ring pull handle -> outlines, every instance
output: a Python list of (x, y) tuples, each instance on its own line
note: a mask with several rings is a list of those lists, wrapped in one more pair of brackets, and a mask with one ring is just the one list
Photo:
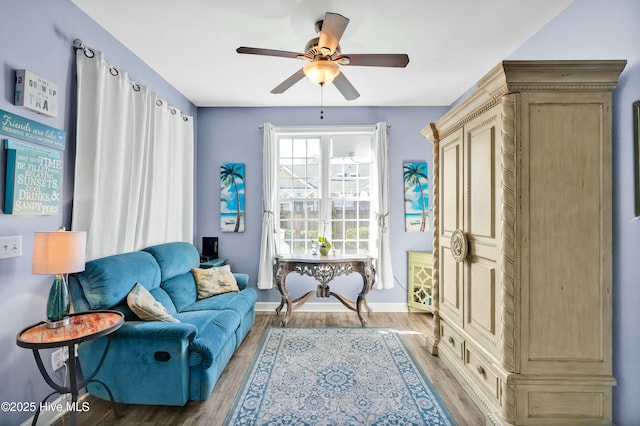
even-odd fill
[(452, 234), (450, 242), (450, 248), (452, 256), (456, 262), (460, 263), (464, 261), (467, 256), (468, 250), (468, 242), (466, 237), (463, 231), (457, 228)]
[(454, 344), (454, 340), (453, 337), (450, 336), (448, 340), (450, 344), (454, 345), (452, 344)]
[(485, 376), (486, 373), (484, 368), (480, 365), (477, 366), (477, 371), (480, 375)]

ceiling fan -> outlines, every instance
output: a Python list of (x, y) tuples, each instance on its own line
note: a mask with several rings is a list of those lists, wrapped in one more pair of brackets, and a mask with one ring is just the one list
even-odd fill
[(320, 35), (310, 40), (306, 45), (304, 53), (248, 47), (240, 47), (235, 51), (242, 54), (251, 54), (308, 60), (308, 64), (285, 80), (271, 91), (271, 93), (278, 94), (282, 93), (306, 76), (313, 82), (322, 86), (332, 82), (347, 100), (353, 100), (361, 96), (351, 83), (341, 71), (340, 65), (351, 66), (406, 67), (409, 61), (408, 54), (342, 54), (339, 42), (349, 22), (348, 18), (336, 13), (327, 12), (322, 20), (316, 22), (316, 31)]

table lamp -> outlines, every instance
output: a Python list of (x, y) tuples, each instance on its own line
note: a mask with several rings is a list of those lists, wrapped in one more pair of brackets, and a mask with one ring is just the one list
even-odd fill
[(55, 278), (49, 293), (47, 304), (47, 328), (53, 328), (63, 327), (69, 323), (69, 316), (71, 302), (65, 278), (66, 274), (83, 271), (85, 266), (86, 238), (86, 232), (67, 232), (63, 226), (56, 232), (34, 232), (34, 240), (32, 262), (32, 274), (54, 274)]

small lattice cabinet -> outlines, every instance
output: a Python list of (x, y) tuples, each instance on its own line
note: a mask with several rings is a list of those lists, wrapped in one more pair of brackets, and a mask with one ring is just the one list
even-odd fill
[(416, 309), (429, 312), (433, 312), (432, 285), (432, 268), (433, 260), (431, 252), (421, 251), (408, 251), (408, 308), (410, 313)]

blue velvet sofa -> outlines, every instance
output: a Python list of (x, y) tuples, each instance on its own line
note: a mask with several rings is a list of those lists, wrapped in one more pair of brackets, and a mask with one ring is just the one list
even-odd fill
[[(113, 334), (111, 345), (103, 365), (95, 379), (104, 382), (111, 390), (116, 402), (134, 404), (171, 405), (182, 406), (190, 400), (206, 400), (224, 368), (249, 331), (255, 320), (256, 291), (248, 286), (248, 274), (234, 274), (240, 291), (221, 294), (198, 300), (196, 283), (190, 268), (199, 267), (199, 253), (192, 244), (176, 242), (152, 246), (139, 251), (105, 257), (87, 262), (84, 272), (71, 275), (68, 279), (75, 312), (105, 309), (119, 310), (125, 317), (125, 324)], [(180, 322), (141, 321), (126, 303), (127, 295), (137, 282), (144, 287)], [(98, 363), (107, 341), (107, 336), (79, 345), (78, 353), (82, 370), (89, 374)], [(99, 384), (90, 382), (88, 389), (91, 394), (103, 399), (109, 399), (108, 392)]]

